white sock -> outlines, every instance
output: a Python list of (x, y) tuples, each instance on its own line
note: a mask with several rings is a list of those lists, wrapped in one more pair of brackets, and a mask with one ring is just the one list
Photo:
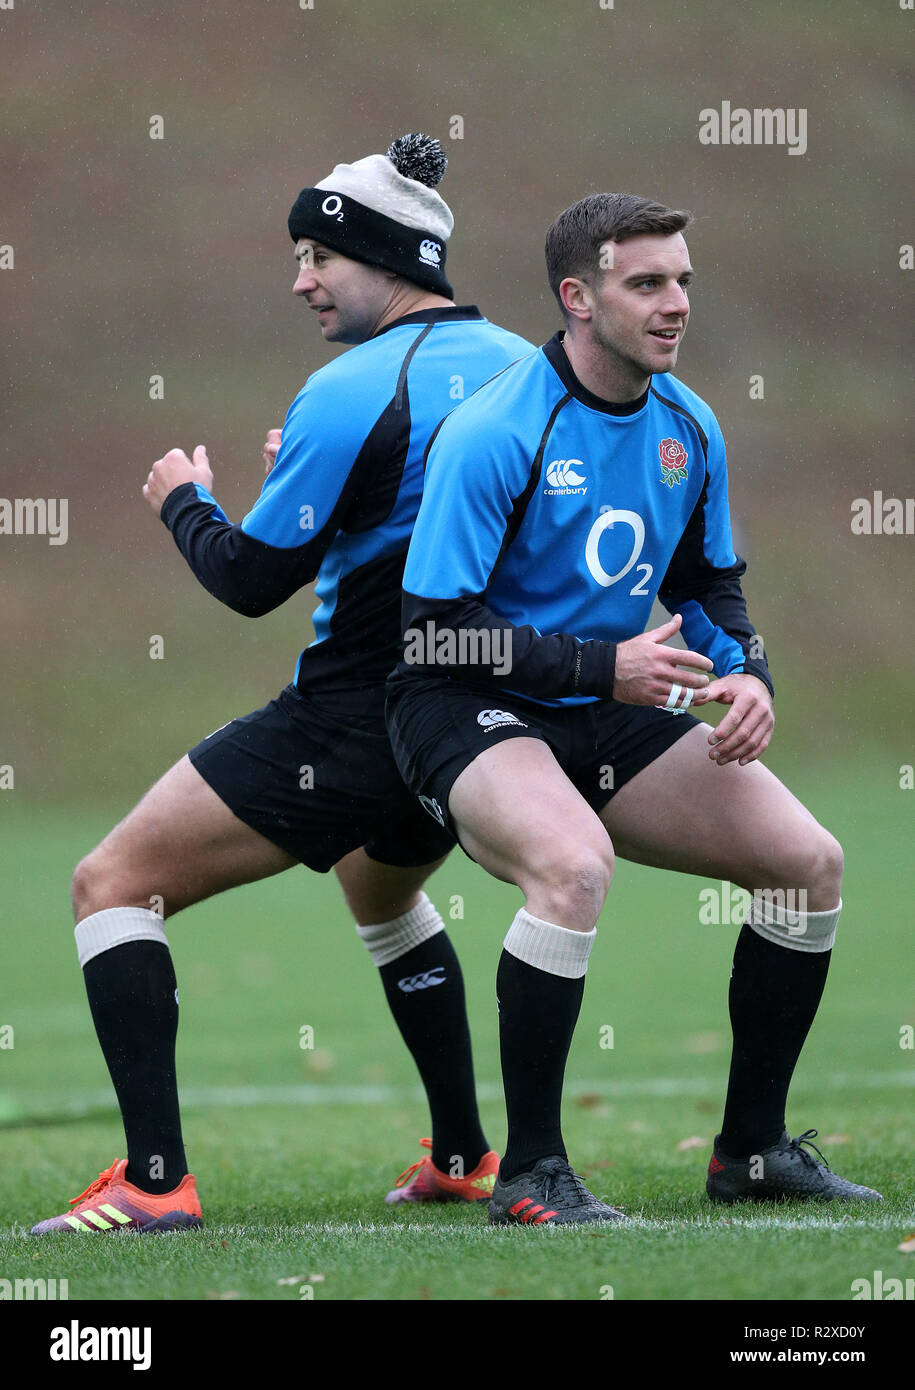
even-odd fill
[(759, 935), (772, 943), (802, 952), (819, 953), (831, 950), (835, 939), (837, 924), (842, 906), (842, 899), (834, 909), (817, 912), (803, 912), (791, 910), (778, 906), (760, 894), (754, 894), (747, 921), (749, 926)]
[(570, 929), (538, 919), (522, 908), (518, 912), (503, 942), (504, 949), (517, 958), (542, 971), (568, 978), (580, 978), (586, 974), (589, 956), (596, 937), (596, 927), (589, 932)]
[(91, 959), (105, 951), (126, 942), (146, 939), (168, 944), (162, 921), (158, 914), (149, 909), (134, 907), (120, 907), (100, 911), (82, 920), (74, 927), (80, 967), (84, 967)]
[(406, 913), (388, 922), (363, 926), (356, 925), (356, 929), (377, 968), (388, 964), (444, 929), (444, 921), (424, 891), (419, 903)]

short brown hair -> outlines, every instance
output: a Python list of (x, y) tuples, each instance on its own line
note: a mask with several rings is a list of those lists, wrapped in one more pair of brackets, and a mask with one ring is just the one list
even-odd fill
[(569, 276), (586, 279), (600, 270), (601, 247), (608, 241), (620, 242), (639, 235), (650, 234), (668, 236), (684, 230), (694, 220), (689, 212), (672, 209), (660, 203), (631, 194), (599, 193), (585, 197), (559, 214), (547, 232), (545, 250), (549, 285), (565, 315), (565, 310), (559, 295), (559, 285)]

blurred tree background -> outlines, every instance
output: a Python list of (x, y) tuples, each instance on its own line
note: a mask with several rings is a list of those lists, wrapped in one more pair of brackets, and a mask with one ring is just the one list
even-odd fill
[[(0, 275), (5, 331), (2, 497), (67, 497), (70, 539), (59, 547), (38, 536), (0, 536), (0, 763), (14, 766), (16, 797), (0, 795), (4, 819), (23, 803), (129, 806), (149, 782), (210, 729), (272, 697), (291, 676), (297, 651), (311, 639), (309, 592), (255, 623), (225, 610), (199, 587), (139, 492), (152, 461), (171, 447), (207, 443), (221, 505), (238, 520), (260, 490), (264, 436), (329, 352), (305, 306), (290, 295), (295, 271), (285, 218), (299, 188), (415, 129), (439, 135), (451, 162), (440, 190), (456, 214), (447, 266), (460, 303), (477, 302), (487, 316), (542, 343), (559, 324), (543, 271), (543, 232), (557, 212), (590, 190), (638, 191), (697, 214), (689, 242), (697, 277), (678, 375), (711, 404), (725, 430), (738, 549), (750, 560), (745, 588), (775, 676), (779, 725), (769, 763), (779, 772), (841, 761), (894, 788), (900, 764), (912, 761), (912, 536), (853, 536), (849, 522), (855, 497), (912, 493), (908, 425), (911, 274), (900, 267), (900, 247), (911, 240), (911, 13), (892, 0), (735, 3), (731, 0), (575, 0), (496, 4), (483, 0), (249, 0), (18, 1), (0, 11), (4, 79), (0, 243), (14, 247), (14, 266)], [(700, 145), (700, 111), (731, 106), (806, 109), (808, 147)], [(150, 399), (150, 377), (164, 377), (164, 399)], [(163, 638), (164, 660), (150, 659), (152, 637)], [(763, 377), (763, 399), (751, 399), (752, 376)], [(163, 139), (150, 139), (152, 117), (162, 117)]]

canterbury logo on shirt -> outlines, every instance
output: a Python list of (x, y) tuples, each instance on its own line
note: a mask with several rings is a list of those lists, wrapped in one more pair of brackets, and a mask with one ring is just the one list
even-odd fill
[(405, 993), (413, 992), (442, 984), (445, 980), (444, 967), (435, 967), (430, 970), (398, 980), (398, 988)]
[(580, 459), (556, 459), (547, 466), (546, 475), (548, 486), (544, 488), (544, 495), (550, 496), (561, 495), (584, 495), (588, 489), (580, 485), (586, 482), (586, 477), (575, 470), (584, 466)]

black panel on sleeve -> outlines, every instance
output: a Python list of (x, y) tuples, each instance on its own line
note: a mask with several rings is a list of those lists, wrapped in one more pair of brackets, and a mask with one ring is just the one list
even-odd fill
[(341, 499), (327, 525), (318, 533), (300, 546), (290, 549), (274, 547), (246, 534), (241, 527), (215, 517), (217, 506), (198, 497), (195, 485), (189, 482), (181, 485), (168, 494), (159, 514), (201, 585), (216, 598), (240, 614), (251, 617), (261, 616), (275, 609), (299, 589), (313, 580), (336, 531), (334, 520), (341, 505)]
[[(610, 696), (613, 688), (616, 644), (602, 641), (583, 642), (568, 634), (541, 635), (532, 625), (515, 626), (484, 605), (482, 596), (439, 601), (403, 592), (404, 656), (397, 668), (398, 674), (448, 677), (472, 684), (482, 680), (518, 693), (548, 698), (576, 695)], [(412, 660), (414, 650), (425, 659)]]

